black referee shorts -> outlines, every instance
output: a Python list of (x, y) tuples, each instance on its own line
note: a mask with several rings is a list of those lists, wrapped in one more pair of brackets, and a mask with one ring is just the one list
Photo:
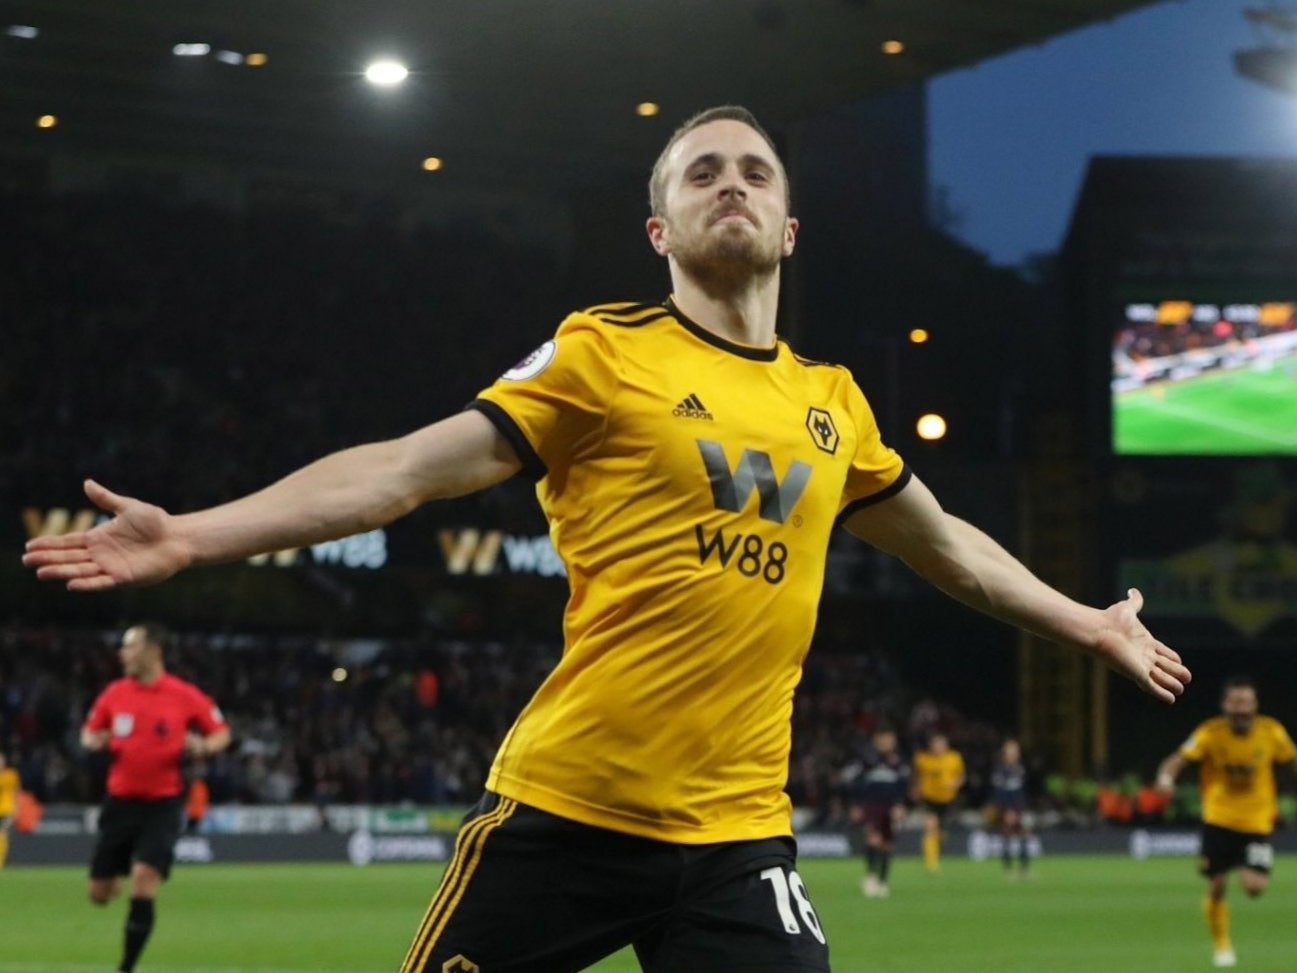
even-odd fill
[(789, 838), (693, 845), (660, 842), (576, 823), (489, 793), (466, 818), (457, 839), (455, 852), (401, 967), (403, 973), (574, 973), (631, 944), (645, 973), (724, 973), (742, 970), (769, 973), (828, 973), (828, 952), (820, 925), (795, 866), (795, 843)]
[(142, 862), (155, 868), (164, 878), (168, 877), (174, 858), (174, 847), (181, 831), (183, 806), (181, 797), (152, 800), (110, 797), (105, 800), (100, 812), (98, 829), (99, 835), (90, 864), (90, 878), (103, 879), (129, 874), (134, 861)]

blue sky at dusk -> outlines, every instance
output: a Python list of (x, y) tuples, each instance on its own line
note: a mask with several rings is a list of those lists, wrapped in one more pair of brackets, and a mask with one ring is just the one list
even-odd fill
[(951, 205), (961, 218), (954, 232), (999, 265), (1017, 264), (1030, 253), (1056, 250), (1062, 242), (1089, 157), (1096, 154), (1297, 157), (1297, 95), (1285, 95), (1234, 73), (1233, 51), (1274, 41), (1278, 35), (1263, 35), (1242, 16), (1245, 9), (1271, 6), (1271, 0), (1165, 0), (1125, 15), (933, 80), (929, 87), (930, 174), (934, 186), (946, 187)]

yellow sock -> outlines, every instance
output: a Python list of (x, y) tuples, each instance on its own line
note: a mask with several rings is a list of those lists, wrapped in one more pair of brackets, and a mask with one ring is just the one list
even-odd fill
[(6, 860), (9, 846), (9, 833), (5, 830), (0, 830), (0, 868), (3, 868)]
[(929, 832), (924, 834), (922, 844), (923, 854), (926, 867), (930, 871), (936, 871), (938, 867), (941, 841), (939, 832)]
[(1225, 949), (1230, 947), (1229, 927), (1229, 905), (1224, 899), (1216, 900), (1208, 897), (1203, 900), (1203, 909), (1215, 949)]

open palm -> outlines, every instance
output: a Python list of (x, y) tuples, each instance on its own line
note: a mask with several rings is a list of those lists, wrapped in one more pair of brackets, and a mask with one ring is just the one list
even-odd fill
[(85, 482), (85, 494), (97, 506), (113, 515), (112, 519), (87, 531), (37, 538), (28, 542), (23, 560), (24, 565), (36, 568), (37, 577), (43, 580), (63, 580), (70, 591), (95, 591), (130, 585), (143, 585), (163, 581), (187, 565), (189, 556), (174, 527), (174, 518), (160, 507), (115, 494), (91, 479)]

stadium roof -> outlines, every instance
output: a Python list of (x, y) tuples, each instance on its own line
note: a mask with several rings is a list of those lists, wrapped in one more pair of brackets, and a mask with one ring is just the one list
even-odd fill
[[(0, 6), (0, 149), (26, 151), (52, 145), (158, 156), (172, 154), (384, 176), (439, 156), (447, 172), (472, 173), (474, 179), (551, 186), (588, 178), (613, 165), (643, 170), (670, 127), (701, 106), (737, 102), (749, 106), (773, 128), (896, 85), (917, 82), (1146, 5), (1148, 0), (523, 0), (6, 0)], [(398, 56), (413, 72), (406, 85), (377, 89), (360, 77), (367, 62), (378, 55)], [(176, 44), (209, 45), (208, 52), (184, 58), (173, 53)], [(656, 118), (636, 115), (643, 101), (662, 106)], [(41, 115), (57, 116), (57, 126), (36, 128)], [(883, 52), (889, 40), (904, 45), (899, 54)], [(266, 64), (253, 67), (245, 58), (264, 53)]]

